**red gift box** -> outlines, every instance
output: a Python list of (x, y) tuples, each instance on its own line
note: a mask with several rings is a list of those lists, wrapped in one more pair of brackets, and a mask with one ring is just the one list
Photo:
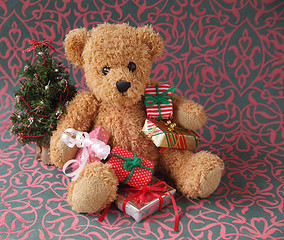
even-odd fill
[(110, 164), (115, 171), (115, 173), (118, 178), (118, 180), (131, 186), (136, 187), (146, 186), (150, 181), (153, 174), (154, 164), (150, 161), (120, 147), (116, 146), (111, 151), (107, 163)]
[(159, 85), (149, 85), (146, 87), (144, 97), (145, 95), (145, 101), (144, 101), (146, 106), (147, 118), (158, 119), (158, 120), (165, 119), (169, 119), (172, 117), (173, 113), (173, 109), (172, 98), (171, 94), (175, 89), (175, 87), (172, 87), (168, 84), (163, 84)]

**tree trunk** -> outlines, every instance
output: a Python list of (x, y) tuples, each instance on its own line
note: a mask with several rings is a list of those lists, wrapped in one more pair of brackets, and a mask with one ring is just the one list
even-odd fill
[(41, 162), (45, 165), (50, 165), (52, 164), (50, 158), (50, 151), (49, 147), (44, 146), (40, 146), (36, 145), (36, 154), (35, 159), (38, 161), (43, 161)]

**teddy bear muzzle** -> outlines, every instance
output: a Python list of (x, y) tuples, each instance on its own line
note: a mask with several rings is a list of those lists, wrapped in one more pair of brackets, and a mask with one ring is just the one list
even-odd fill
[(116, 86), (119, 92), (123, 93), (127, 91), (131, 86), (131, 83), (126, 81), (121, 80), (116, 82)]

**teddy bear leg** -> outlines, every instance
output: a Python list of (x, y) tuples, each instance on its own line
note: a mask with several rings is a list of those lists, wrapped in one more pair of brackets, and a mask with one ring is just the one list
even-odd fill
[(116, 197), (117, 192), (118, 180), (114, 172), (109, 164), (104, 164), (100, 162), (93, 162), (85, 166), (80, 173), (78, 178), (70, 183), (69, 188), (68, 187), (69, 192), (67, 200), (71, 205), (73, 210), (79, 213), (94, 213), (98, 212), (106, 207), (106, 205), (114, 201)]
[(224, 168), (224, 164), (222, 160), (216, 155), (205, 151), (201, 151), (197, 153), (194, 153), (188, 150), (168, 149), (161, 153), (160, 165), (159, 167), (161, 171), (169, 175), (175, 182), (177, 186), (177, 189), (187, 196), (193, 198), (204, 198), (208, 196), (215, 191), (218, 186), (219, 185)]

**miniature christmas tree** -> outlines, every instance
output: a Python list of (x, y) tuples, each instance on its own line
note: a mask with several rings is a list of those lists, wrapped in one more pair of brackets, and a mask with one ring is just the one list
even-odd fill
[[(20, 70), (19, 75), (22, 79), (20, 82), (20, 87), (15, 93), (15, 98), (14, 111), (11, 116), (12, 124), (11, 132), (18, 137), (18, 141), (22, 144), (36, 143), (40, 151), (37, 158), (44, 158), (47, 156), (40, 156), (41, 154), (48, 155), (48, 153), (43, 153), (42, 148), (48, 149), (50, 138), (52, 131), (56, 129), (57, 121), (64, 112), (69, 101), (74, 97), (76, 90), (74, 86), (69, 83), (69, 75), (62, 63), (51, 56), (51, 50), (55, 51), (53, 47), (46, 41), (41, 41), (39, 42), (31, 40), (29, 44), (34, 44), (24, 52), (30, 51), (34, 49), (34, 54), (36, 58), (36, 62), (34, 66), (30, 61), (27, 61), (26, 66)], [(47, 162), (48, 160), (43, 161)]]

